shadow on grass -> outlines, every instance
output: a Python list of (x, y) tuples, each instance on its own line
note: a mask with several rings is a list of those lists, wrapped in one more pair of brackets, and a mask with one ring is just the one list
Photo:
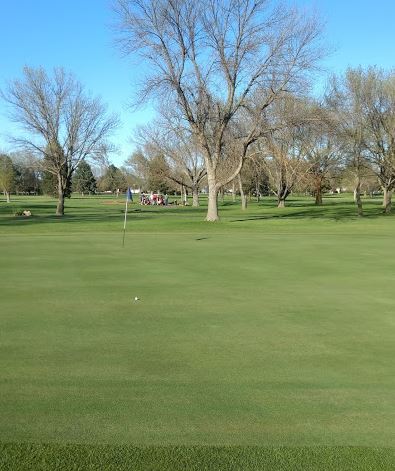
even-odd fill
[[(12, 216), (0, 219), (0, 228), (1, 226), (31, 225), (29, 226), (45, 223), (70, 223), (74, 224), (89, 223), (95, 222), (100, 223), (105, 223), (117, 221), (122, 222), (122, 213), (119, 212), (114, 214), (82, 214), (78, 215), (74, 214), (67, 214), (62, 217), (54, 215), (34, 215), (30, 217), (16, 216)], [(139, 215), (136, 220), (152, 219), (152, 217), (146, 217)]]
[[(315, 219), (339, 221), (359, 219), (354, 201), (339, 197), (326, 197), (322, 206), (316, 206), (311, 199), (300, 197), (295, 197), (289, 200), (285, 208), (276, 208), (276, 198), (267, 197), (258, 202), (253, 202), (244, 214), (240, 209), (240, 202), (227, 201), (219, 203), (219, 210), (229, 222), (240, 222), (289, 219)], [(33, 200), (26, 201), (16, 200), (9, 205), (0, 204), (0, 227), (25, 225), (33, 226), (45, 223), (89, 224), (94, 223), (116, 223), (123, 220), (124, 210), (123, 206), (97, 204), (97, 200), (86, 198), (83, 205), (66, 205), (66, 213), (63, 217), (55, 216), (56, 202)], [(166, 219), (166, 215), (175, 217), (180, 221), (194, 220), (195, 215), (199, 221), (204, 221), (204, 216), (207, 210), (207, 206), (193, 207), (174, 206), (164, 207), (142, 207), (138, 205), (134, 205), (129, 208), (128, 213), (135, 223), (149, 220), (154, 221), (161, 218)], [(364, 202), (364, 218), (369, 219), (377, 218), (383, 215), (380, 199), (369, 199)], [(15, 211), (21, 209), (31, 209), (33, 217), (14, 216)]]
[[(30, 226), (46, 223), (65, 223), (69, 224), (94, 223), (102, 223), (123, 222), (125, 212), (122, 206), (117, 207), (111, 206), (105, 207), (94, 205), (66, 207), (64, 216), (57, 216), (55, 213), (55, 207), (50, 204), (37, 203), (25, 205), (32, 213), (32, 217), (15, 216), (14, 213), (16, 209), (25, 208), (20, 204), (14, 204), (13, 207), (0, 207), (0, 226), (18, 226), (22, 224)], [(151, 209), (130, 207), (128, 211), (129, 218), (133, 218), (134, 222), (164, 218), (166, 215), (171, 216), (176, 216), (184, 220), (191, 218), (191, 214), (198, 215), (202, 220), (207, 209), (203, 208), (191, 208), (177, 207), (159, 208)]]
[[(230, 222), (240, 222), (264, 220), (279, 219), (317, 219), (338, 221), (349, 220), (356, 220), (361, 218), (357, 213), (357, 209), (353, 201), (327, 201), (322, 205), (318, 206), (314, 204), (306, 205), (305, 201), (293, 200), (285, 208), (269, 207), (265, 204), (260, 205), (261, 208), (266, 208), (269, 212), (262, 214), (247, 215), (243, 218), (234, 219)], [(364, 204), (363, 211), (363, 219), (372, 219), (384, 216), (382, 207), (376, 202), (369, 201)]]

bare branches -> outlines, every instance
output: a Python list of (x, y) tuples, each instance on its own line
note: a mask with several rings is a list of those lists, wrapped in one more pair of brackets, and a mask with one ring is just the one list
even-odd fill
[(52, 77), (41, 68), (36, 69), (25, 66), (23, 73), (23, 78), (10, 83), (7, 90), (2, 95), (3, 99), (10, 105), (10, 113), (13, 120), (21, 126), (26, 133), (26, 137), (15, 139), (15, 143), (41, 157), (43, 168), (57, 176), (59, 180), (59, 196), (70, 181), (72, 174), (82, 160), (97, 153), (98, 149), (118, 123), (116, 116), (107, 117), (106, 108), (97, 98), (92, 98), (84, 92), (82, 85), (72, 76), (60, 68), (54, 69)]
[[(286, 95), (281, 101), (277, 100), (267, 114), (266, 125), (271, 130), (266, 135), (258, 140), (254, 148), (256, 156), (260, 154), (268, 176), (271, 189), (278, 199), (278, 206), (284, 206), (287, 197), (307, 176), (312, 174), (314, 169), (318, 169), (326, 156), (323, 152), (324, 144), (324, 129), (329, 129), (326, 123), (329, 119), (323, 109), (310, 100)], [(328, 166), (322, 174), (322, 179), (326, 174)]]
[(395, 76), (393, 72), (387, 73), (380, 69), (374, 68), (365, 69), (348, 69), (344, 78), (332, 77), (328, 101), (337, 114), (341, 129), (340, 138), (346, 142), (346, 148), (357, 177), (357, 182), (359, 186), (361, 177), (369, 163), (375, 173), (386, 195), (390, 198), (385, 204), (387, 213), (391, 208), (390, 196), (395, 187)]
[[(145, 97), (150, 93), (172, 98), (189, 127), (204, 156), (208, 178), (209, 192), (213, 193), (209, 206), (208, 220), (218, 220), (216, 207), (211, 210), (211, 202), (214, 206), (219, 188), (234, 178), (240, 170), (246, 157), (248, 147), (265, 132), (262, 116), (267, 108), (287, 90), (294, 91), (304, 87), (309, 75), (324, 52), (319, 43), (321, 28), (317, 19), (285, 7), (275, 8), (270, 0), (142, 0), (117, 0), (116, 5), (119, 21), (118, 28), (122, 50), (127, 53), (137, 52), (149, 61), (151, 65), (146, 87), (141, 91)], [(225, 150), (229, 145), (229, 139), (237, 125), (251, 109), (250, 126), (243, 139), (238, 135), (236, 146), (239, 150), (230, 154)], [(229, 171), (225, 171), (225, 159), (231, 164)]]
[(197, 195), (202, 185), (207, 173), (204, 166), (204, 159), (198, 145), (189, 129), (184, 126), (182, 120), (179, 115), (163, 110), (161, 118), (157, 120), (150, 126), (145, 126), (139, 129), (137, 138), (137, 142), (145, 151), (146, 155), (155, 158), (156, 155), (162, 155), (167, 163), (167, 170), (166, 177), (174, 182), (191, 190), (195, 196)]

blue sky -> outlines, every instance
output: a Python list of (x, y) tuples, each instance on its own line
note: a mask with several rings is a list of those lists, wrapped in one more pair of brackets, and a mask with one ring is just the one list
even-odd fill
[[(111, 27), (113, 20), (110, 0), (0, 0), (0, 88), (4, 87), (7, 81), (19, 76), (24, 65), (42, 66), (49, 70), (55, 66), (61, 66), (70, 71), (95, 95), (100, 95), (111, 111), (119, 114), (122, 124), (113, 139), (120, 149), (120, 153), (112, 159), (119, 165), (133, 151), (133, 146), (129, 141), (135, 126), (146, 122), (153, 115), (149, 108), (132, 112), (126, 104), (132, 100), (136, 90), (142, 68), (129, 58), (122, 57), (114, 44), (114, 37)], [(387, 68), (395, 68), (395, 0), (295, 0), (296, 5), (315, 9), (326, 21), (325, 35), (327, 42), (335, 50), (323, 65), (329, 70), (341, 72), (348, 66), (367, 65), (376, 65)], [(7, 118), (4, 103), (0, 102), (0, 149), (11, 150), (6, 136), (16, 132), (15, 127)]]

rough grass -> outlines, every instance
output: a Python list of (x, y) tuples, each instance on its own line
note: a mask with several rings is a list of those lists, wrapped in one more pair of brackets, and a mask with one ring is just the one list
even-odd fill
[(221, 208), (223, 219), (219, 224), (203, 223), (204, 208), (131, 208), (125, 249), (122, 245), (122, 205), (109, 198), (70, 199), (65, 219), (54, 218), (54, 202), (44, 198), (18, 199), (12, 205), (33, 211), (31, 219), (15, 218), (9, 205), (0, 203), (2, 281), (0, 287), (0, 441), (12, 444), (3, 446), (3, 468), (7, 469), (118, 469), (114, 463), (130, 463), (129, 469), (338, 469), (391, 469), (395, 432), (395, 405), (393, 363), (395, 351), (395, 313), (393, 241), (395, 219), (381, 216), (380, 200), (366, 201), (366, 217), (360, 220), (350, 199), (328, 197), (323, 207), (315, 208), (308, 199), (294, 198), (285, 210), (275, 209), (271, 199), (252, 205), (245, 214), (228, 200)]
[(385, 449), (354, 447), (300, 447), (296, 448), (284, 447), (273, 448), (255, 447), (198, 447), (187, 447), (183, 446), (171, 447), (148, 447), (140, 448), (131, 446), (85, 445), (0, 444), (0, 469), (14, 471), (70, 471), (74, 470), (103, 471), (138, 471), (142, 470), (157, 471), (256, 471), (267, 470), (290, 471), (315, 471), (319, 470), (342, 471), (350, 470), (359, 471), (388, 471), (395, 468), (395, 456), (394, 449)]

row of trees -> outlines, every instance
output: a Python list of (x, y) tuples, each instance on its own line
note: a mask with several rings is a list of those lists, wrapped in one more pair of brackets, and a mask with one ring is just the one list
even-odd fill
[[(11, 193), (22, 194), (44, 194), (52, 196), (57, 196), (58, 192), (58, 182), (55, 175), (45, 170), (45, 161), (42, 162), (31, 155), (27, 155), (22, 153), (17, 153), (9, 155), (2, 153), (0, 156), (0, 189), (4, 194), (9, 203)], [(83, 195), (92, 194), (109, 191), (114, 192), (118, 189), (122, 191), (136, 183), (136, 178), (124, 169), (120, 169), (111, 164), (107, 167), (102, 175), (95, 177), (91, 166), (85, 161), (81, 161), (64, 192), (64, 197), (70, 197), (72, 192), (77, 192)]]
[(153, 100), (158, 109), (158, 117), (154, 123), (139, 130), (136, 136), (139, 148), (120, 170), (107, 162), (109, 136), (117, 125), (117, 118), (109, 115), (100, 100), (91, 97), (73, 76), (57, 68), (51, 76), (42, 69), (25, 68), (23, 78), (12, 82), (1, 95), (9, 105), (13, 119), (24, 127), (25, 136), (14, 141), (37, 157), (45, 171), (54, 177), (58, 194), (57, 215), (64, 213), (64, 200), (71, 188), (73, 176), (86, 159), (106, 162), (106, 170), (101, 179), (101, 184), (111, 189), (134, 185), (150, 190), (191, 192), (196, 206), (200, 188), (208, 188), (207, 221), (218, 221), (218, 195), (228, 189), (240, 192), (245, 207), (244, 193), (253, 191), (258, 195), (266, 191), (276, 194), (279, 206), (284, 206), (290, 192), (301, 190), (314, 193), (317, 205), (322, 202), (322, 193), (329, 180), (347, 176), (353, 183), (358, 211), (362, 216), (361, 192), (363, 184), (375, 177), (383, 190), (385, 210), (389, 213), (395, 181), (395, 75), (376, 69), (351, 69), (343, 76), (332, 77), (325, 96), (320, 100), (311, 98), (308, 93), (315, 72), (326, 51), (321, 42), (322, 30), (319, 20), (313, 15), (266, 0), (117, 0), (114, 5), (118, 20), (119, 43), (124, 53), (143, 56), (147, 72), (139, 101)]
[(276, 101), (291, 93), (298, 93), (305, 88), (309, 76), (324, 52), (320, 44), (321, 27), (317, 19), (291, 8), (264, 0), (183, 0), (175, 2), (171, 0), (118, 0), (116, 9), (119, 20), (120, 43), (125, 53), (139, 53), (149, 65), (149, 75), (145, 81), (146, 86), (142, 90), (142, 100), (150, 96), (162, 102), (162, 109), (175, 110), (176, 120), (191, 137), (190, 144), (198, 149), (204, 161), (208, 190), (208, 209), (206, 220), (213, 221), (219, 220), (217, 200), (218, 191), (238, 177), (252, 147), (259, 139), (270, 132), (266, 117), (268, 111)]
[[(395, 159), (393, 147), (395, 103), (392, 98), (395, 91), (394, 75), (374, 68), (364, 69), (348, 69), (344, 76), (332, 76), (325, 95), (321, 100), (288, 93), (275, 101), (265, 113), (266, 134), (257, 138), (248, 148), (240, 171), (233, 179), (220, 187), (219, 192), (226, 190), (239, 191), (242, 197), (242, 206), (246, 206), (245, 193), (264, 194), (269, 192), (276, 195), (279, 207), (284, 206), (287, 198), (292, 192), (304, 192), (314, 195), (316, 204), (321, 204), (324, 190), (345, 187), (353, 189), (359, 215), (363, 215), (361, 193), (383, 190), (385, 211), (390, 212), (395, 172)], [(203, 151), (196, 144), (193, 134), (176, 113), (171, 114), (163, 112), (155, 122), (140, 129), (135, 137), (141, 148), (127, 162), (136, 174), (147, 181), (154, 175), (153, 181), (161, 181), (150, 186), (155, 188), (170, 182), (187, 189), (194, 195), (194, 205), (198, 205), (199, 189), (208, 186), (208, 178)], [(231, 167), (240, 156), (239, 140), (229, 134), (224, 141), (225, 150), (224, 157)]]
[(125, 53), (139, 53), (151, 65), (142, 97), (152, 96), (161, 103), (161, 120), (152, 126), (156, 133), (146, 129), (140, 134), (144, 136), (143, 149), (156, 149), (156, 155), (162, 155), (168, 166), (168, 177), (196, 191), (196, 186), (206, 177), (209, 194), (207, 221), (218, 220), (217, 199), (219, 191), (236, 180), (243, 196), (243, 173), (259, 168), (268, 179), (271, 190), (277, 195), (279, 206), (283, 206), (288, 195), (299, 185), (312, 188), (318, 205), (322, 202), (322, 191), (329, 175), (337, 171), (348, 172), (354, 175), (356, 200), (359, 214), (362, 215), (361, 190), (362, 181), (374, 174), (383, 190), (385, 211), (390, 212), (395, 173), (395, 101), (395, 75), (374, 68), (349, 70), (344, 77), (333, 77), (326, 95), (319, 103), (305, 94), (311, 76), (325, 52), (320, 43), (321, 27), (316, 18), (263, 0), (203, 1), (184, 0), (176, 2), (169, 0), (154, 1), (118, 0), (120, 40)]

